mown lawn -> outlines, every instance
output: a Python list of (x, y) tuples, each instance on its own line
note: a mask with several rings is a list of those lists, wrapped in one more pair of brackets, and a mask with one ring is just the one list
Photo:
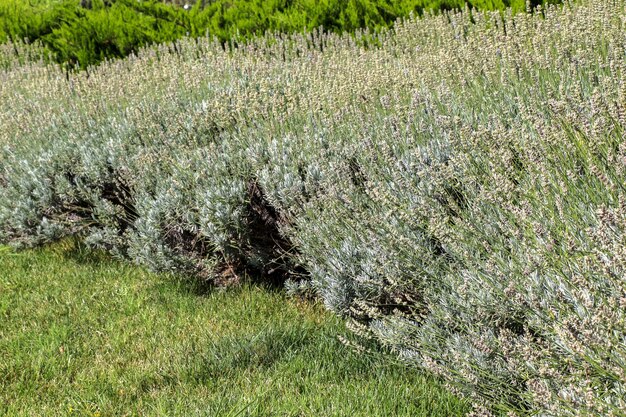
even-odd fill
[(399, 365), (392, 365), (371, 354), (357, 354), (338, 341), (337, 335), (345, 333), (341, 322), (318, 306), (288, 299), (280, 291), (249, 285), (225, 291), (209, 290), (182, 278), (153, 274), (86, 251), (72, 243), (67, 242), (50, 248), (16, 253), (0, 248), (0, 416), (37, 415), (122, 416), (126, 415), (173, 416), (453, 416), (463, 415), (464, 405), (431, 379)]

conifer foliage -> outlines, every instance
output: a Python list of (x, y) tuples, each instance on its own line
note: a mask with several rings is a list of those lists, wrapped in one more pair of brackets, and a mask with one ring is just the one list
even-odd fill
[[(374, 30), (390, 26), (398, 18), (426, 12), (464, 8), (464, 0), (323, 0), (220, 0), (191, 2), (178, 7), (155, 0), (3, 0), (0, 4), (0, 42), (9, 39), (15, 41), (40, 42), (50, 50), (58, 62), (67, 64), (69, 68), (84, 68), (107, 59), (124, 57), (149, 44), (170, 42), (185, 36), (195, 37), (208, 35), (226, 43), (234, 39), (239, 42), (267, 31), (289, 33), (310, 30), (323, 26), (327, 31), (342, 32), (366, 28)], [(497, 10), (511, 6), (516, 11), (525, 11), (525, 0), (469, 0), (467, 4), (478, 9)], [(535, 0), (531, 5), (540, 4)]]

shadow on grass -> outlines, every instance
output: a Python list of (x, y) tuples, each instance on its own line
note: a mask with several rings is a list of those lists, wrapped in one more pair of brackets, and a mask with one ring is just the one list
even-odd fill
[(265, 328), (254, 334), (228, 336), (215, 341), (209, 341), (201, 352), (196, 352), (188, 357), (192, 358), (186, 371), (186, 377), (196, 383), (203, 384), (221, 378), (233, 377), (243, 371), (255, 369), (270, 369), (274, 364), (288, 359), (293, 355), (308, 346), (316, 340), (311, 333), (297, 326), (281, 329), (271, 328), (269, 323)]
[[(214, 275), (207, 278), (187, 272), (163, 272), (159, 274), (166, 279), (155, 280), (154, 286), (172, 289), (180, 293), (202, 297), (207, 296), (215, 291), (234, 290), (248, 285), (261, 288), (270, 292), (284, 292), (284, 280), (276, 278), (279, 274), (272, 276), (263, 275), (257, 271), (250, 271), (241, 266), (228, 266), (216, 271)], [(129, 261), (116, 257), (104, 250), (95, 249), (85, 244), (80, 236), (70, 236), (35, 250), (45, 253), (51, 253), (69, 263), (92, 267), (102, 267), (114, 265), (126, 266), (133, 265), (146, 271), (145, 267), (133, 264)], [(13, 248), (0, 246), (0, 256), (4, 253), (13, 253)], [(231, 276), (223, 279), (226, 269)]]
[(73, 237), (64, 240), (55, 244), (55, 252), (59, 253), (65, 260), (81, 265), (97, 266), (101, 266), (106, 263), (118, 263), (120, 261), (104, 251), (87, 247), (79, 238)]

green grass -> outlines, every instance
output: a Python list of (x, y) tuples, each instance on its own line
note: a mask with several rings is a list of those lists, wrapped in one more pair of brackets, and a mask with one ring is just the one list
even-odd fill
[(0, 415), (55, 415), (280, 416), (461, 416), (465, 409), (462, 403), (429, 378), (398, 365), (390, 365), (374, 355), (360, 355), (345, 347), (336, 336), (345, 332), (340, 321), (317, 306), (288, 299), (281, 292), (251, 285), (225, 291), (209, 290), (179, 277), (152, 274), (83, 250), (71, 242), (50, 248), (16, 253), (0, 247)]

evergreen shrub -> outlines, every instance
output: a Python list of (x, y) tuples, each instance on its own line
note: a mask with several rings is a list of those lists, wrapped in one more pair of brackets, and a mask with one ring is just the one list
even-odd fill
[[(40, 42), (52, 52), (57, 62), (67, 64), (69, 68), (79, 67), (83, 69), (104, 60), (128, 56), (147, 44), (170, 42), (182, 37), (215, 36), (222, 42), (241, 42), (254, 36), (263, 35), (266, 31), (288, 33), (314, 29), (323, 25), (326, 31), (342, 32), (366, 28), (376, 30), (391, 26), (395, 20), (410, 14), (464, 8), (465, 0), (404, 0), (400, 1), (382, 0), (299, 0), (295, 1), (277, 0), (228, 0), (200, 1), (187, 8), (178, 7), (155, 0), (77, 0), (39, 1), (5, 0), (0, 3), (0, 43), (9, 39), (15, 41)], [(517, 12), (526, 9), (525, 0), (469, 0), (468, 5), (477, 9), (500, 10), (510, 7)], [(543, 4), (557, 0), (532, 0), (531, 5)]]

